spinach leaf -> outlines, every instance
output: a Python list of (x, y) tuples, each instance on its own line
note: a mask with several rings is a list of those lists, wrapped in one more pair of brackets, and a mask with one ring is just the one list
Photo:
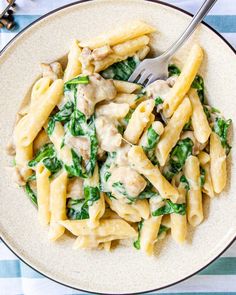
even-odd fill
[(183, 174), (180, 179), (180, 182), (184, 184), (185, 191), (186, 189), (187, 191), (191, 189), (190, 188), (189, 183), (187, 179)]
[(229, 126), (231, 125), (232, 121), (231, 119), (225, 120), (223, 118), (217, 117), (219, 118), (216, 118), (213, 128), (213, 131), (219, 136), (222, 146), (225, 148), (227, 156), (229, 154), (231, 147), (228, 142), (227, 140), (228, 130)]
[(29, 182), (27, 182), (25, 186), (25, 191), (34, 205), (36, 206), (38, 205), (37, 202), (37, 197), (33, 190), (31, 188)]
[(52, 135), (53, 132), (55, 127), (55, 123), (58, 121), (59, 122), (63, 122), (65, 123), (69, 121), (70, 119), (71, 114), (73, 113), (74, 107), (74, 103), (70, 101), (66, 103), (61, 110), (54, 115), (50, 117), (50, 119), (48, 123), (47, 132), (49, 136)]
[(204, 103), (205, 99), (204, 88), (205, 88), (204, 86), (204, 82), (203, 78), (199, 75), (196, 75), (196, 76), (193, 82), (192, 83), (191, 87), (197, 89), (197, 92), (201, 102)]
[(76, 153), (72, 148), (71, 151), (73, 164), (70, 166), (66, 165), (66, 164), (64, 165), (65, 169), (68, 173), (69, 177), (73, 177), (74, 176), (83, 178), (87, 178), (86, 172), (84, 170), (82, 166), (82, 157)]
[(200, 167), (200, 180), (201, 186), (202, 188), (204, 184), (206, 179), (206, 172), (204, 168)]
[(167, 199), (165, 205), (159, 208), (153, 212), (152, 213), (153, 216), (159, 216), (168, 214), (177, 213), (175, 214), (185, 215), (186, 213), (186, 205), (185, 203), (179, 204), (174, 203), (170, 200)]
[(172, 180), (173, 176), (180, 172), (185, 163), (186, 160), (189, 155), (191, 155), (192, 151), (193, 143), (191, 139), (190, 138), (186, 138), (182, 140), (179, 140), (177, 144), (172, 150), (170, 154), (170, 158), (164, 173), (165, 177), (170, 181)]
[(52, 173), (57, 173), (60, 169), (61, 171), (62, 166), (61, 161), (60, 161), (55, 157), (47, 157), (49, 158), (45, 158), (43, 161), (44, 166)]
[(27, 178), (27, 182), (33, 181), (36, 180), (36, 175), (34, 172), (32, 175)]
[(134, 111), (134, 109), (130, 109), (128, 113), (124, 118), (124, 121), (127, 126), (128, 124), (130, 119)]
[(112, 187), (115, 188), (116, 191), (121, 194), (125, 196), (131, 203), (135, 201), (136, 198), (129, 195), (127, 192), (123, 183), (119, 181), (120, 182), (116, 182), (112, 184)]
[(106, 192), (106, 194), (110, 200), (114, 199), (118, 199), (117, 198), (113, 196), (110, 192)]
[(160, 96), (156, 98), (155, 101), (155, 106), (162, 104), (164, 102), (162, 98)]
[(209, 122), (211, 119), (211, 114), (207, 106), (205, 105), (203, 105), (203, 109), (206, 116)]
[(161, 224), (158, 232), (158, 236), (159, 236), (163, 233), (168, 231), (170, 228), (166, 226)]
[(191, 123), (191, 117), (190, 120), (184, 125), (183, 129), (184, 131), (188, 131), (191, 130), (191, 125), (192, 121)]
[(102, 166), (100, 170), (100, 178), (101, 182), (100, 183), (101, 191), (106, 192), (108, 191), (108, 187), (107, 189), (106, 184), (111, 175), (111, 174), (109, 170), (112, 164), (113, 163), (116, 156), (116, 152), (110, 152), (112, 153), (108, 153), (108, 156), (106, 160)]
[(138, 224), (138, 237), (136, 241), (134, 241), (133, 246), (138, 250), (140, 250), (140, 244), (141, 230), (142, 229), (144, 220), (142, 219)]
[(84, 114), (77, 109), (75, 109), (70, 118), (70, 120), (68, 124), (68, 129), (73, 136), (80, 136), (85, 135), (86, 131), (84, 130), (86, 122), (86, 118)]
[(213, 107), (211, 107), (211, 112), (214, 113), (219, 113), (221, 112), (217, 109)]
[(147, 144), (146, 146), (142, 146), (144, 151), (151, 162), (155, 165), (159, 162), (158, 161), (155, 155), (155, 149), (160, 137), (158, 133), (150, 126), (148, 129), (147, 136)]
[(129, 57), (129, 58), (123, 61), (118, 62), (112, 65), (100, 73), (103, 77), (107, 79), (111, 79), (127, 81), (137, 66), (140, 62), (138, 58), (136, 57)]
[(90, 141), (90, 158), (88, 162), (86, 164), (86, 170), (87, 174), (89, 177), (93, 175), (94, 171), (97, 161), (98, 143), (98, 142), (96, 134), (96, 130), (94, 120), (94, 116), (92, 116), (88, 125), (88, 134)]
[(33, 167), (37, 165), (38, 163), (42, 161), (44, 165), (51, 173), (55, 173), (59, 171), (62, 167), (62, 166), (61, 162), (57, 159), (56, 154), (54, 147), (52, 143), (47, 143), (49, 144), (45, 144), (37, 153), (33, 160), (29, 161), (28, 165), (29, 167)]
[(139, 194), (138, 199), (150, 199), (150, 198), (158, 196), (159, 194), (153, 190), (153, 187), (151, 183), (149, 182), (146, 186), (144, 190)]
[(174, 64), (170, 64), (168, 67), (169, 77), (170, 77), (174, 75), (175, 75), (179, 76), (181, 72), (179, 68)]
[(79, 84), (88, 84), (89, 82), (89, 76), (80, 76), (76, 77), (68, 81), (64, 84), (64, 92), (74, 90), (74, 89), (77, 88), (78, 83)]
[(35, 166), (41, 161), (46, 158), (52, 157), (55, 156), (55, 152), (53, 144), (49, 143), (47, 144), (46, 144), (37, 152), (35, 156), (32, 160), (28, 162), (28, 166), (30, 167), (34, 167)]
[(92, 206), (94, 202), (95, 202), (100, 199), (100, 191), (98, 187), (95, 187), (87, 186), (85, 187), (84, 188), (84, 196), (86, 201), (88, 205), (88, 206)]
[(68, 219), (76, 220), (89, 219), (88, 205), (86, 200), (85, 199), (81, 199), (75, 200), (70, 198), (67, 202), (67, 215)]

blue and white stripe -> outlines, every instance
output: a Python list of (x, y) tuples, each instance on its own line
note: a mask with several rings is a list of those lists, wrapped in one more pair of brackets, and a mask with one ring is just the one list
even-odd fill
[[(54, 282), (46, 278), (30, 268), (22, 262), (0, 241), (0, 295), (14, 295), (18, 294), (29, 295), (53, 295), (76, 294), (80, 295), (85, 293), (68, 288)], [(199, 295), (212, 294), (223, 295), (236, 294), (236, 243), (234, 243), (221, 257), (201, 272), (187, 280), (179, 284), (152, 294), (192, 294)], [(16, 0), (19, 8), (15, 16), (18, 27), (12, 32), (5, 30), (0, 30), (0, 49), (4, 47), (18, 32), (42, 15), (58, 7), (73, 2), (69, 0), (39, 0), (35, 1), (31, 0)], [(219, 32), (236, 48), (236, 0), (218, 0), (218, 1), (205, 20), (205, 21)], [(175, 5), (188, 11), (194, 13), (204, 0), (166, 0), (165, 2)], [(0, 10), (5, 4), (5, 0), (0, 0)]]

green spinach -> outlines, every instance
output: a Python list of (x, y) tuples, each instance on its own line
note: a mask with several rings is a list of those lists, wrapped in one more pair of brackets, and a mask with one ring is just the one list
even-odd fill
[(65, 123), (68, 122), (70, 119), (70, 117), (74, 110), (74, 103), (70, 101), (63, 106), (61, 110), (54, 115), (50, 117), (50, 119), (48, 123), (47, 132), (49, 136), (52, 135), (53, 132), (55, 127), (55, 123), (58, 122), (56, 121)]
[(85, 186), (84, 189), (84, 195), (85, 199), (87, 202), (88, 206), (92, 206), (94, 202), (95, 202), (100, 199), (100, 191), (98, 187)]
[(140, 250), (140, 244), (141, 230), (142, 229), (144, 220), (142, 219), (138, 224), (138, 237), (136, 241), (134, 241), (133, 246), (138, 250)]
[(227, 139), (228, 134), (228, 130), (232, 122), (232, 120), (231, 119), (225, 120), (222, 118), (218, 117), (218, 119), (217, 117), (214, 123), (213, 130), (219, 137), (222, 145), (225, 148), (227, 156), (229, 154), (231, 147), (228, 142)]
[(198, 90), (197, 91), (197, 92), (200, 99), (201, 103), (204, 103), (205, 99), (204, 88), (205, 88), (204, 86), (204, 82), (203, 78), (199, 75), (196, 75), (196, 76), (193, 82), (192, 83), (191, 87)]
[(168, 67), (169, 77), (170, 77), (174, 75), (175, 75), (179, 76), (181, 72), (179, 68), (174, 64), (170, 64)]
[(90, 157), (89, 161), (86, 164), (86, 172), (89, 177), (90, 177), (93, 175), (94, 171), (97, 161), (98, 143), (97, 137), (96, 134), (96, 130), (94, 120), (94, 116), (92, 116), (88, 125), (88, 131), (87, 133), (89, 137), (90, 141)]
[(65, 164), (64, 166), (66, 171), (68, 172), (69, 177), (73, 177), (74, 176), (83, 178), (87, 178), (86, 172), (84, 170), (82, 166), (82, 157), (76, 153), (73, 149), (71, 149), (72, 159), (73, 164), (70, 166)]
[(116, 191), (121, 194), (125, 196), (131, 203), (135, 201), (137, 199), (134, 197), (129, 195), (127, 192), (123, 183), (119, 181), (120, 182), (116, 182), (112, 184), (112, 187), (115, 188)]
[(123, 61), (118, 62), (112, 65), (100, 73), (103, 77), (107, 79), (111, 79), (127, 81), (137, 66), (140, 62), (138, 58), (136, 57), (129, 57), (129, 58)]
[(89, 214), (87, 201), (84, 199), (79, 199), (77, 200), (69, 198), (67, 202), (67, 215), (68, 219), (76, 220), (89, 219)]
[(190, 190), (190, 188), (189, 183), (187, 179), (183, 174), (180, 179), (180, 182), (183, 184), (186, 191)]
[(170, 154), (170, 158), (164, 173), (165, 177), (170, 181), (172, 180), (173, 176), (180, 172), (185, 163), (186, 160), (189, 155), (191, 155), (192, 151), (193, 143), (191, 139), (190, 138), (186, 138), (182, 140), (179, 140), (177, 144), (172, 150)]
[(158, 163), (157, 159), (155, 155), (155, 152), (156, 146), (158, 142), (160, 137), (158, 133), (150, 126), (148, 129), (147, 134), (147, 144), (146, 146), (142, 146), (144, 151), (151, 162), (155, 165)]
[(25, 189), (25, 191), (32, 202), (35, 206), (39, 205), (37, 203), (37, 197), (36, 195), (30, 186), (29, 182), (26, 182)]
[(159, 236), (163, 233), (168, 231), (170, 228), (162, 224), (161, 224), (158, 232), (158, 236)]
[(57, 159), (56, 154), (54, 147), (52, 143), (47, 143), (49, 144), (46, 144), (37, 152), (35, 156), (32, 160), (28, 162), (28, 166), (31, 167), (35, 167), (38, 163), (42, 161), (42, 162), (47, 169), (52, 173), (56, 173), (57, 172), (62, 168), (62, 166), (61, 162)]
[(155, 106), (157, 106), (163, 103), (164, 102), (162, 98), (160, 96), (156, 98), (155, 101)]
[(153, 216), (160, 216), (168, 214), (177, 213), (175, 214), (185, 215), (186, 213), (186, 205), (185, 203), (179, 204), (174, 203), (170, 200), (167, 199), (165, 205), (159, 208), (153, 212), (152, 213)]
[(200, 183), (202, 188), (205, 183), (206, 177), (206, 172), (204, 168), (200, 167)]
[(69, 91), (76, 89), (77, 89), (77, 85), (80, 84), (88, 84), (89, 82), (89, 76), (79, 76), (77, 77), (76, 77), (68, 81), (64, 84), (64, 92)]

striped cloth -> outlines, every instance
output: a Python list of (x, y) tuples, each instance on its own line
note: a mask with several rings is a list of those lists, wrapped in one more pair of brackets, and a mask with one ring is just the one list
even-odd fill
[[(14, 295), (18, 294), (31, 295), (45, 295), (86, 294), (63, 286), (48, 279), (39, 274), (23, 263), (0, 241), (0, 295)], [(203, 294), (236, 294), (236, 243), (233, 244), (220, 258), (198, 274), (183, 282), (171, 287), (152, 294)], [(73, 2), (69, 0), (17, 0), (18, 8), (15, 18), (18, 26), (12, 33), (4, 29), (0, 31), (0, 50), (22, 29), (40, 16), (60, 6)], [(230, 0), (219, 0), (205, 20), (209, 24), (215, 28), (219, 32), (236, 48), (236, 1)], [(165, 0), (170, 3), (189, 11), (193, 13), (198, 9), (203, 0)], [(5, 4), (6, 0), (0, 0), (0, 11)]]

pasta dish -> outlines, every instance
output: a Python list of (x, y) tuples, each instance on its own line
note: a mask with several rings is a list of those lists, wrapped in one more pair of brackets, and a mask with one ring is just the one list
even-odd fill
[(198, 74), (203, 58), (203, 49), (197, 44), (193, 44), (180, 69), (176, 64), (169, 64), (169, 76), (167, 80), (157, 80), (146, 87), (127, 81), (136, 67), (150, 52), (150, 36), (156, 29), (142, 21), (136, 20), (91, 39), (73, 42), (69, 51), (66, 67), (62, 68), (61, 63), (41, 64), (42, 74), (32, 88), (30, 101), (21, 108), (17, 115), (12, 142), (8, 147), (8, 152), (14, 156), (14, 174), (17, 182), (25, 191), (37, 208), (38, 219), (41, 225), (48, 227), (49, 240), (56, 241), (68, 230), (76, 237), (73, 248), (92, 249), (103, 248), (109, 251), (114, 240), (130, 240), (135, 248), (149, 255), (154, 254), (154, 245), (170, 231), (173, 240), (180, 244), (186, 241), (187, 225), (197, 227), (203, 220), (203, 198), (207, 196), (211, 198), (223, 191), (227, 181), (226, 158), (230, 151), (227, 135), (231, 120), (226, 120), (218, 109), (208, 105), (205, 94), (204, 78)]

